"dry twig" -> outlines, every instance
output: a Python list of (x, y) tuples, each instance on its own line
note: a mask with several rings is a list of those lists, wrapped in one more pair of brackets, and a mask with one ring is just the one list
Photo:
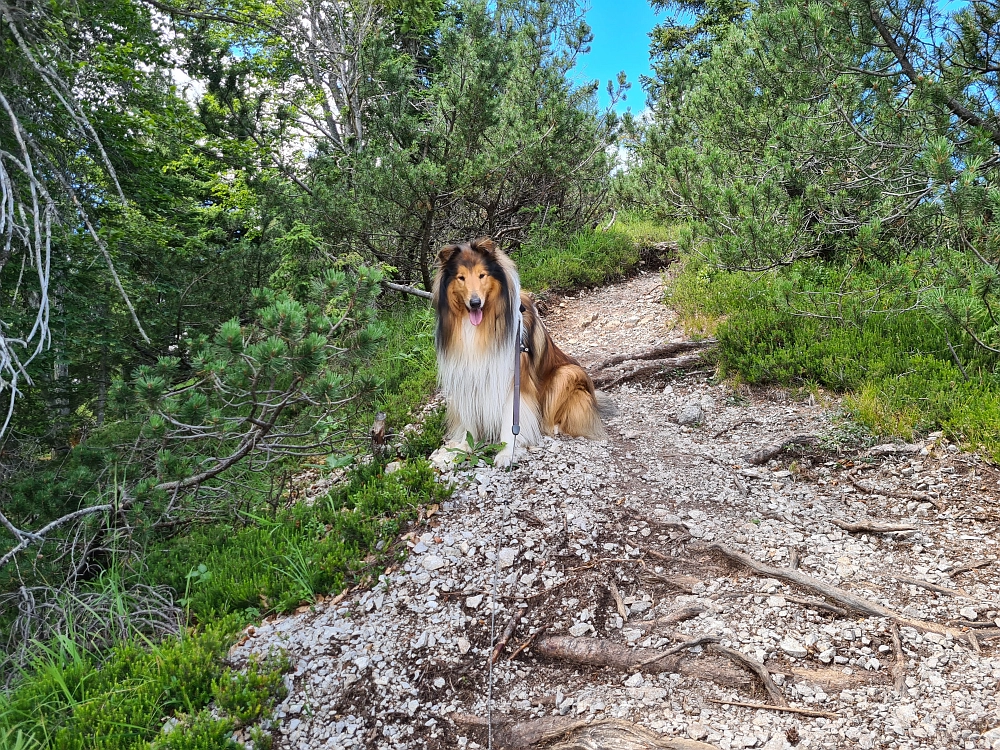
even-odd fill
[(768, 710), (791, 713), (812, 717), (821, 718), (837, 719), (841, 717), (837, 713), (819, 710), (799, 708), (781, 705), (760, 704), (747, 702), (723, 700), (710, 698), (708, 701), (716, 704), (756, 709)]

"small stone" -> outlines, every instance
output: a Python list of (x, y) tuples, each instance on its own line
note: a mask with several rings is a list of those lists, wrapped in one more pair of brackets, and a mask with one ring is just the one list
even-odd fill
[(430, 571), (436, 571), (446, 566), (447, 562), (441, 557), (434, 555), (426, 555), (422, 561), (421, 564), (424, 569)]
[(1000, 725), (983, 733), (982, 737), (988, 744), (991, 750), (1000, 750)]
[(463, 637), (459, 637), (457, 640), (457, 646), (459, 653), (463, 655), (468, 653), (471, 648), (471, 642), (467, 638)]
[(960, 610), (960, 614), (966, 619), (971, 621), (976, 620), (978, 616), (978, 612), (972, 607), (965, 607)]
[(636, 673), (627, 678), (624, 682), (625, 687), (640, 687), (645, 683), (645, 679), (641, 673)]
[(630, 615), (633, 616), (646, 612), (652, 607), (651, 602), (641, 600), (635, 602), (630, 606), (629, 611)]
[(700, 403), (694, 402), (683, 406), (676, 412), (676, 420), (679, 425), (686, 426), (691, 426), (699, 424), (704, 420), (704, 413)]
[(593, 626), (589, 623), (577, 623), (569, 628), (569, 633), (575, 637), (580, 637), (593, 630)]
[(470, 609), (477, 609), (482, 602), (483, 598), (484, 598), (482, 594), (467, 597), (465, 601), (465, 606)]
[(421, 554), (427, 552), (428, 548), (426, 544), (422, 541), (418, 541), (411, 550), (415, 554)]
[(506, 568), (511, 567), (515, 561), (517, 552), (516, 548), (510, 547), (501, 550), (499, 553), (500, 568)]
[(693, 722), (687, 725), (687, 733), (690, 738), (694, 740), (700, 740), (704, 738), (708, 735), (708, 730), (706, 726), (698, 722)]
[(788, 635), (782, 639), (778, 645), (780, 649), (793, 658), (804, 658), (808, 653), (807, 647)]
[(390, 474), (394, 473), (398, 471), (402, 468), (402, 461), (392, 461), (386, 465), (385, 470), (384, 470), (386, 474)]

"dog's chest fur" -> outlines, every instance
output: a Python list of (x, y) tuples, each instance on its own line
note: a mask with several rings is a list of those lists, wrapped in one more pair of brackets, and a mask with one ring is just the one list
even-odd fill
[(462, 321), (461, 346), (454, 346), (438, 354), (438, 372), (440, 385), (450, 404), (454, 420), (472, 431), (476, 439), (494, 442), (500, 439), (505, 418), (509, 420), (510, 415), (505, 414), (505, 407), (513, 395), (513, 371), (515, 363), (515, 343), (509, 335), (506, 341), (491, 339), (475, 327), (467, 319)]

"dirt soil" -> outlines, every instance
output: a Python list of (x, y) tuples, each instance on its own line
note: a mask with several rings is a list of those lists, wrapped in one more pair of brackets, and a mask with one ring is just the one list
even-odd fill
[[(720, 385), (710, 363), (661, 360), (618, 363), (615, 377), (647, 369), (608, 390), (620, 409), (606, 443), (549, 437), (509, 474), (487, 467), (444, 469), (441, 480), (456, 483), (454, 496), (405, 537), (409, 557), (374, 585), (251, 629), (233, 653), (234, 661), (281, 647), (292, 657), (291, 692), (271, 725), (278, 748), (462, 748), (546, 746), (532, 732), (544, 717), (555, 735), (638, 727), (652, 732), (645, 741), (595, 740), (587, 747), (790, 748), (1000, 748), (1000, 564), (998, 554), (1000, 471), (933, 434), (919, 443), (871, 445), (828, 396)], [(659, 275), (643, 274), (623, 284), (548, 302), (545, 320), (557, 342), (598, 376), (606, 359), (686, 339), (665, 307)], [(809, 436), (759, 464), (748, 457), (793, 435)], [(506, 641), (491, 673), (487, 662), (498, 640)]]

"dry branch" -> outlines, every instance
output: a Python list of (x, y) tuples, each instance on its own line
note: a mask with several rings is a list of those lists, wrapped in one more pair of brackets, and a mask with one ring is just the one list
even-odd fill
[(661, 618), (654, 620), (638, 623), (638, 627), (644, 630), (650, 630), (655, 628), (673, 625), (696, 617), (703, 612), (707, 611), (705, 607), (700, 605), (690, 605), (672, 612)]
[(890, 626), (890, 634), (892, 639), (894, 659), (891, 669), (891, 673), (894, 680), (894, 686), (897, 694), (902, 695), (905, 689), (905, 671), (904, 660), (905, 658), (897, 625), (893, 622)]
[(409, 285), (398, 284), (384, 281), (382, 283), (384, 287), (390, 290), (416, 296), (427, 299), (432, 299), (433, 297), (432, 293), (426, 291)]
[(664, 651), (662, 653), (639, 665), (640, 671), (649, 665), (669, 656), (679, 653), (686, 649), (709, 644), (717, 644), (721, 639), (716, 636), (699, 636), (683, 642)]
[(713, 346), (717, 343), (715, 339), (707, 339), (702, 341), (673, 342), (641, 352), (614, 356), (600, 363), (595, 369), (601, 370), (627, 362), (659, 359), (663, 359), (679, 354), (695, 351)]
[(919, 587), (933, 592), (967, 599), (975, 601), (975, 598), (963, 591), (942, 586), (925, 580), (895, 574), (892, 576), (901, 582)]
[(513, 635), (518, 621), (525, 612), (525, 607), (518, 607), (510, 617), (503, 631), (492, 652), (489, 660), (489, 664), (495, 664), (501, 654)]
[(950, 571), (950, 575), (953, 577), (963, 573), (992, 565), (996, 561), (992, 559), (986, 559), (969, 563), (956, 567)]
[[(800, 604), (809, 607), (824, 611), (830, 612), (839, 616), (845, 617), (849, 614), (848, 611), (840, 607), (821, 601), (784, 595), (784, 599), (788, 601)], [(798, 569), (796, 567), (791, 569)]]
[(888, 524), (876, 522), (864, 522), (853, 523), (837, 519), (830, 519), (831, 523), (839, 528), (852, 533), (892, 533), (916, 531), (917, 527), (915, 525), (903, 524)]
[(700, 354), (696, 354), (661, 360), (654, 364), (636, 368), (623, 374), (617, 373), (610, 373), (593, 376), (594, 386), (601, 388), (610, 388), (624, 383), (642, 380), (647, 380), (670, 375), (674, 371), (695, 369), (705, 364)]
[(793, 435), (779, 442), (765, 446), (756, 452), (751, 454), (747, 454), (744, 458), (748, 463), (755, 465), (760, 465), (765, 463), (778, 455), (788, 448), (793, 446), (810, 445), (815, 445), (819, 443), (819, 438), (814, 435), (804, 435)]
[(625, 605), (622, 597), (614, 579), (609, 579), (609, 591), (615, 602), (616, 608), (624, 623), (628, 621), (629, 612)]
[(708, 701), (715, 704), (726, 705), (755, 709), (768, 710), (791, 713), (810, 717), (836, 719), (841, 718), (837, 713), (819, 710), (799, 708), (781, 705), (760, 704), (747, 702), (713, 699), (709, 698)]
[(533, 649), (534, 655), (555, 660), (591, 666), (610, 667), (626, 672), (646, 664), (644, 671), (651, 673), (667, 672), (680, 674), (702, 680), (710, 680), (719, 684), (733, 687), (748, 688), (751, 683), (744, 672), (730, 668), (723, 663), (701, 664), (680, 655), (665, 656), (661, 650), (647, 648), (631, 648), (606, 640), (587, 637), (551, 636), (538, 640)]
[(816, 579), (800, 571), (774, 567), (757, 561), (744, 553), (739, 552), (719, 543), (713, 543), (703, 549), (717, 552), (732, 561), (763, 575), (792, 583), (812, 591), (849, 609), (867, 616), (887, 618), (903, 626), (911, 627), (919, 631), (949, 635), (957, 640), (968, 640), (967, 635), (958, 629), (933, 622), (909, 618), (886, 607), (867, 600), (851, 592)]

